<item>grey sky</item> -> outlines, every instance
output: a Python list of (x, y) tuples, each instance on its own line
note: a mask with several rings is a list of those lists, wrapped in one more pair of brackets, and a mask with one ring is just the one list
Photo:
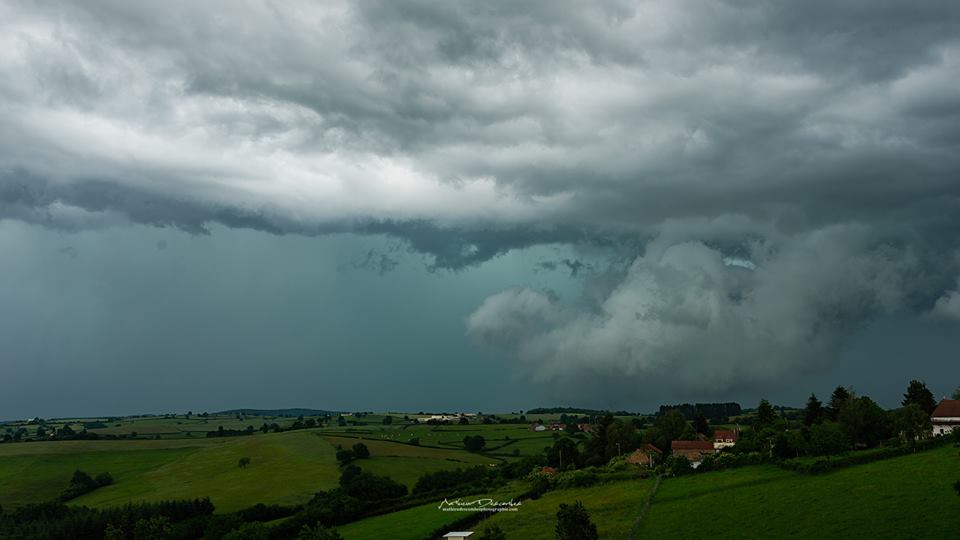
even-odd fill
[[(905, 384), (904, 364), (929, 374), (938, 394), (960, 384), (960, 372), (946, 356), (960, 331), (960, 7), (954, 2), (577, 2), (141, 3), (103, 1), (79, 3), (7, 2), (0, 9), (0, 371), (32, 383), (0, 394), (0, 412), (138, 410), (281, 404), (354, 408), (521, 408), (550, 402), (643, 408), (671, 399), (779, 397), (792, 400), (835, 383), (887, 389)], [(870, 344), (885, 340), (912, 345), (910, 360)], [(170, 382), (171, 394), (135, 387), (137, 379)]]

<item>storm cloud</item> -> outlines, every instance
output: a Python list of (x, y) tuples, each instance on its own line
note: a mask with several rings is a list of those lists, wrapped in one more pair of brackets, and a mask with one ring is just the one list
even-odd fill
[[(570, 245), (582, 255), (529, 269), (567, 268), (584, 286), (581, 298), (562, 300), (527, 285), (489, 296), (466, 320), (469, 337), (512, 358), (539, 381), (572, 381), (586, 373), (696, 389), (707, 378), (716, 387), (760, 386), (831, 363), (849, 334), (886, 315), (960, 320), (960, 264), (960, 5), (955, 2), (847, 2), (417, 2), (164, 2), (4, 3), (0, 14), (0, 217), (71, 232), (138, 224), (206, 235), (217, 225), (283, 235), (317, 236), (349, 233), (397, 239), (424, 258), (427, 270), (469, 270), (512, 251), (546, 245)], [(397, 267), (396, 256), (370, 251), (354, 265), (386, 275)]]

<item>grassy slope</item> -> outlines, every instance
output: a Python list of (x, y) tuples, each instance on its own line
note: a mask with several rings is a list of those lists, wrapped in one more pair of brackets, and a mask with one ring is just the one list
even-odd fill
[[(466, 516), (464, 512), (444, 512), (438, 508), (440, 500), (410, 509), (365, 519), (338, 528), (338, 532), (347, 540), (363, 540), (373, 538), (389, 538), (397, 540), (420, 540), (436, 529)], [(516, 484), (506, 486), (496, 492), (460, 498), (465, 501), (483, 497), (489, 497), (499, 501), (509, 501), (524, 490), (522, 486)]]
[(953, 482), (960, 479), (960, 460), (955, 447), (945, 447), (933, 451), (857, 466), (820, 476), (803, 476), (767, 465), (674, 479), (664, 481), (640, 530), (640, 537), (665, 538), (687, 538), (718, 530), (727, 538), (949, 538), (960, 535), (960, 501), (952, 487)]
[[(18, 505), (50, 500), (58, 496), (67, 486), (74, 470), (82, 470), (93, 476), (102, 472), (110, 472), (117, 482), (135, 481), (138, 476), (195, 451), (190, 448), (169, 448), (161, 449), (127, 450), (82, 452), (68, 454), (48, 452), (31, 455), (14, 455), (0, 457), (0, 505), (9, 508)], [(41, 445), (53, 446), (58, 443), (37, 443)]]
[(359, 439), (324, 435), (323, 439), (335, 446), (340, 445), (346, 449), (357, 443), (364, 443), (371, 452), (372, 457), (354, 462), (364, 470), (377, 474), (387, 476), (410, 487), (414, 485), (417, 479), (424, 473), (496, 463), (496, 461), (481, 455), (458, 450), (414, 446), (390, 441), (370, 438)]
[(481, 530), (487, 525), (497, 525), (503, 529), (508, 539), (543, 540), (554, 540), (555, 534), (556, 514), (561, 503), (572, 503), (578, 500), (584, 504), (598, 529), (599, 537), (603, 539), (615, 539), (624, 538), (629, 532), (638, 514), (648, 491), (652, 485), (652, 480), (632, 480), (601, 485), (588, 488), (550, 491), (538, 500), (524, 501), (518, 512), (500, 513), (484, 521), (476, 530)]
[[(75, 503), (98, 507), (120, 504), (132, 500), (155, 500), (191, 498), (209, 496), (219, 512), (233, 511), (260, 502), (267, 504), (292, 504), (306, 502), (316, 491), (336, 486), (339, 475), (333, 448), (310, 431), (293, 432), (226, 439), (227, 444), (197, 449), (173, 461), (124, 481), (119, 480), (113, 485), (76, 499)], [(252, 462), (248, 468), (242, 470), (236, 465), (241, 457), (250, 457)]]

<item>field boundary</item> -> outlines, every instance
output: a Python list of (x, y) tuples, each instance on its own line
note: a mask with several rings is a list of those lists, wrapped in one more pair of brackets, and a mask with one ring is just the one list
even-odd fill
[(662, 475), (657, 475), (656, 480), (650, 491), (645, 499), (638, 515), (632, 526), (630, 531), (626, 537), (630, 540), (635, 540), (639, 532), (639, 528), (642, 520), (648, 511), (653, 501), (653, 499), (661, 483), (662, 479)]

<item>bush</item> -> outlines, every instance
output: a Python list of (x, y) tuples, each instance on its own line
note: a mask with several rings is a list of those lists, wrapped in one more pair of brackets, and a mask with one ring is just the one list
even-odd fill
[(581, 501), (577, 501), (572, 505), (561, 503), (557, 513), (556, 536), (557, 540), (598, 540), (598, 535), (596, 525), (591, 521), (588, 513)]
[(589, 487), (600, 483), (600, 478), (594, 471), (577, 470), (562, 473), (555, 479), (554, 484), (557, 489), (564, 489)]
[(481, 532), (477, 538), (477, 540), (507, 540), (505, 534), (501, 528), (495, 525), (484, 528)]
[(855, 465), (863, 464), (913, 453), (917, 451), (931, 449), (944, 443), (943, 439), (928, 439), (919, 441), (913, 446), (890, 447), (854, 453), (842, 456), (819, 459), (813, 462), (794, 460), (785, 461), (780, 464), (783, 468), (796, 471), (805, 474), (822, 474), (830, 471)]
[(681, 476), (693, 472), (694, 470), (689, 459), (684, 456), (675, 456), (671, 455), (667, 460), (666, 465), (667, 471), (673, 476)]

